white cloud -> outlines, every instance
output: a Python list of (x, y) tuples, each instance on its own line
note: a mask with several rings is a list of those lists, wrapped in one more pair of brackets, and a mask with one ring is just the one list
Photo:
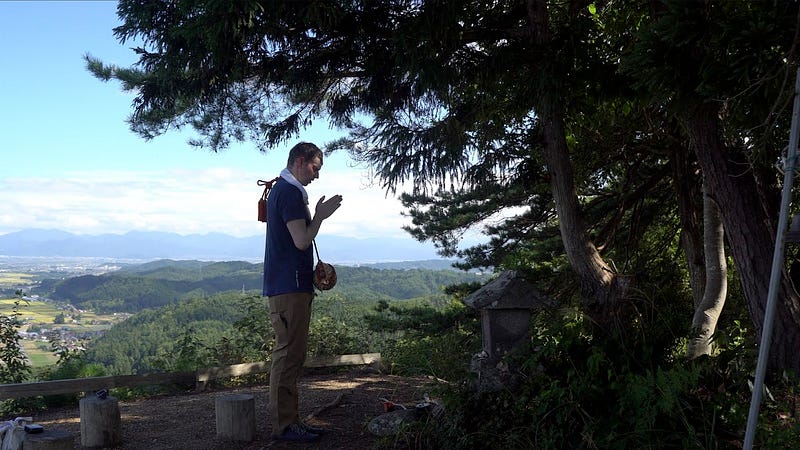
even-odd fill
[[(128, 45), (122, 45), (109, 33), (119, 23), (114, 6), (103, 2), (87, 2), (87, 7), (76, 12), (73, 6), (42, 5), (38, 2), (13, 2), (14, 14), (0, 14), (5, 30), (41, 30), (56, 38), (39, 40), (0, 40), (0, 48), (7, 60), (21, 61), (17, 70), (4, 72), (4, 82), (0, 86), (4, 108), (0, 109), (4, 129), (2, 162), (0, 166), (0, 234), (27, 228), (51, 228), (82, 234), (123, 233), (133, 230), (159, 230), (183, 234), (219, 232), (240, 236), (263, 235), (265, 226), (256, 220), (256, 203), (262, 191), (255, 180), (276, 176), (285, 163), (292, 141), (261, 154), (250, 144), (237, 144), (218, 154), (194, 149), (185, 143), (192, 130), (174, 131), (146, 142), (133, 134), (124, 120), (130, 113), (133, 93), (121, 91), (119, 83), (102, 83), (86, 71), (81, 57), (87, 50), (102, 60), (127, 66), (138, 58)], [(400, 227), (407, 220), (400, 215), (401, 205), (395, 198), (386, 198), (380, 187), (367, 188), (362, 170), (349, 167), (344, 154), (326, 156), (322, 177), (308, 188), (312, 198), (340, 193), (345, 197), (342, 207), (323, 226), (322, 232), (362, 237), (388, 236), (407, 237)], [(323, 121), (303, 130), (302, 139), (321, 144), (336, 137), (338, 132)], [(59, 61), (60, 79), (70, 80), (70, 90), (46, 77), (54, 61)], [(4, 11), (13, 3), (1, 2)]]
[(391, 196), (386, 196), (384, 191), (375, 186), (367, 186), (355, 169), (353, 173), (342, 172), (324, 173), (307, 187), (309, 194), (309, 207), (313, 210), (319, 198), (324, 194), (327, 198), (336, 194), (341, 194), (343, 198), (342, 206), (323, 225), (328, 233), (345, 236), (356, 237), (366, 237), (385, 236), (398, 237), (407, 235), (401, 228), (403, 224), (408, 223), (410, 219), (401, 216), (402, 205), (399, 200)]
[[(133, 230), (155, 230), (186, 234), (218, 232), (239, 236), (262, 235), (265, 226), (257, 220), (257, 202), (263, 189), (256, 185), (258, 175), (250, 171), (234, 168), (217, 167), (199, 170), (172, 169), (145, 171), (88, 171), (64, 173), (57, 178), (37, 177), (0, 179), (0, 199), (4, 212), (0, 219), (0, 233), (29, 228), (51, 228), (82, 234), (123, 233)], [(343, 194), (342, 207), (323, 224), (323, 233), (355, 237), (408, 237), (400, 227), (410, 219), (400, 216), (401, 205), (398, 199), (386, 196), (380, 188), (367, 186), (358, 169), (322, 171), (321, 178), (308, 185), (311, 213), (321, 195)]]

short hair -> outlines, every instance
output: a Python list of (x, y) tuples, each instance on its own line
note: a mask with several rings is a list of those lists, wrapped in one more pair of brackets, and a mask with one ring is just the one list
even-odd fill
[(301, 142), (297, 144), (290, 150), (287, 162), (287, 166), (291, 166), (297, 158), (303, 157), (307, 160), (310, 160), (318, 156), (322, 161), (323, 153), (315, 144), (307, 142)]

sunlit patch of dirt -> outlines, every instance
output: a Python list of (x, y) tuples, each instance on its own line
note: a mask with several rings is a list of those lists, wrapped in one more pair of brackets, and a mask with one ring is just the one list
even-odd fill
[[(312, 424), (325, 427), (329, 430), (316, 444), (303, 444), (277, 442), (272, 439), (268, 412), (268, 386), (251, 386), (232, 389), (214, 389), (198, 392), (119, 402), (122, 425), (123, 443), (116, 449), (145, 450), (178, 449), (192, 450), (203, 449), (213, 450), (306, 448), (363, 450), (376, 448), (386, 441), (369, 433), (367, 425), (371, 419), (383, 413), (383, 399), (402, 404), (416, 405), (432, 388), (435, 382), (425, 377), (401, 377), (376, 373), (367, 368), (335, 373), (310, 373), (300, 380), (300, 416), (314, 415), (308, 419)], [(256, 406), (256, 439), (251, 442), (229, 442), (216, 437), (215, 396), (231, 393), (245, 393), (254, 395)], [(73, 434), (75, 448), (81, 448), (79, 410), (77, 402), (73, 407), (61, 408), (33, 414), (34, 421), (49, 429), (66, 430)]]

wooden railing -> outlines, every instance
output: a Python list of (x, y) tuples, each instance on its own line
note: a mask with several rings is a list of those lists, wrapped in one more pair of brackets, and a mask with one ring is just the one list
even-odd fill
[[(148, 385), (175, 384), (188, 384), (195, 383), (196, 389), (203, 390), (211, 380), (236, 376), (243, 376), (270, 372), (270, 362), (256, 362), (225, 366), (200, 369), (195, 372), (165, 373), (154, 373), (138, 375), (122, 375), (23, 383), (0, 385), (0, 400), (15, 398), (97, 391), (97, 390)], [(345, 366), (354, 365), (367, 365), (381, 361), (380, 353), (308, 357), (303, 367), (311, 368)]]

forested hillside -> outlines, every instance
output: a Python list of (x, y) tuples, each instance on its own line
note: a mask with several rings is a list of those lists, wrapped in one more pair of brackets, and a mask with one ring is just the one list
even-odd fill
[(163, 370), (179, 370), (188, 365), (202, 353), (202, 349), (216, 344), (233, 333), (233, 323), (244, 315), (240, 302), (241, 294), (229, 293), (208, 297), (195, 298), (160, 308), (140, 312), (123, 322), (114, 326), (103, 336), (94, 340), (89, 345), (86, 357), (89, 362), (101, 364), (113, 374), (131, 374)]
[[(104, 313), (124, 312), (133, 314), (130, 318), (114, 326), (102, 336), (84, 344), (87, 349), (85, 362), (101, 364), (110, 373), (127, 374), (166, 370), (183, 370), (211, 364), (225, 364), (267, 359), (272, 333), (266, 301), (261, 295), (262, 265), (242, 261), (214, 262), (190, 260), (159, 260), (127, 267), (100, 275), (85, 275), (62, 279), (45, 279), (35, 289), (37, 293), (52, 300), (68, 302), (79, 308)], [(393, 316), (398, 310), (391, 308), (412, 309), (422, 305), (438, 309), (448, 306), (452, 297), (444, 289), (449, 286), (475, 285), (486, 281), (490, 275), (446, 269), (437, 270), (413, 268), (412, 263), (406, 263), (403, 269), (337, 266), (338, 284), (331, 290), (320, 293), (315, 299), (309, 352), (321, 354), (379, 351), (375, 343), (384, 341), (379, 332), (370, 331), (364, 316), (375, 315)], [(427, 267), (444, 267), (442, 262), (422, 262)]]
[[(229, 262), (216, 262), (160, 260), (101, 275), (87, 275), (42, 283), (38, 290), (40, 294), (61, 301), (69, 302), (79, 308), (105, 313), (120, 312), (135, 313), (142, 310), (155, 308), (189, 299), (230, 291), (260, 292), (262, 284), (262, 264), (237, 261)], [(403, 270), (360, 267), (337, 266), (338, 284), (330, 293), (339, 294), (356, 302), (386, 300), (405, 300), (440, 293), (445, 285), (476, 282), (487, 279), (485, 275), (448, 270), (436, 270), (414, 269)]]
[[(100, 364), (111, 374), (133, 374), (157, 371), (184, 371), (204, 367), (268, 359), (273, 335), (266, 298), (232, 291), (212, 296), (194, 298), (158, 308), (143, 311), (114, 326), (104, 335), (87, 343), (86, 363)], [(381, 350), (380, 343), (387, 342), (379, 331), (370, 331), (365, 316), (378, 316), (381, 303), (362, 298), (353, 301), (326, 291), (315, 298), (309, 335), (309, 353), (316, 354), (368, 353)], [(389, 303), (411, 307), (443, 305), (441, 295), (410, 301), (395, 301)]]

